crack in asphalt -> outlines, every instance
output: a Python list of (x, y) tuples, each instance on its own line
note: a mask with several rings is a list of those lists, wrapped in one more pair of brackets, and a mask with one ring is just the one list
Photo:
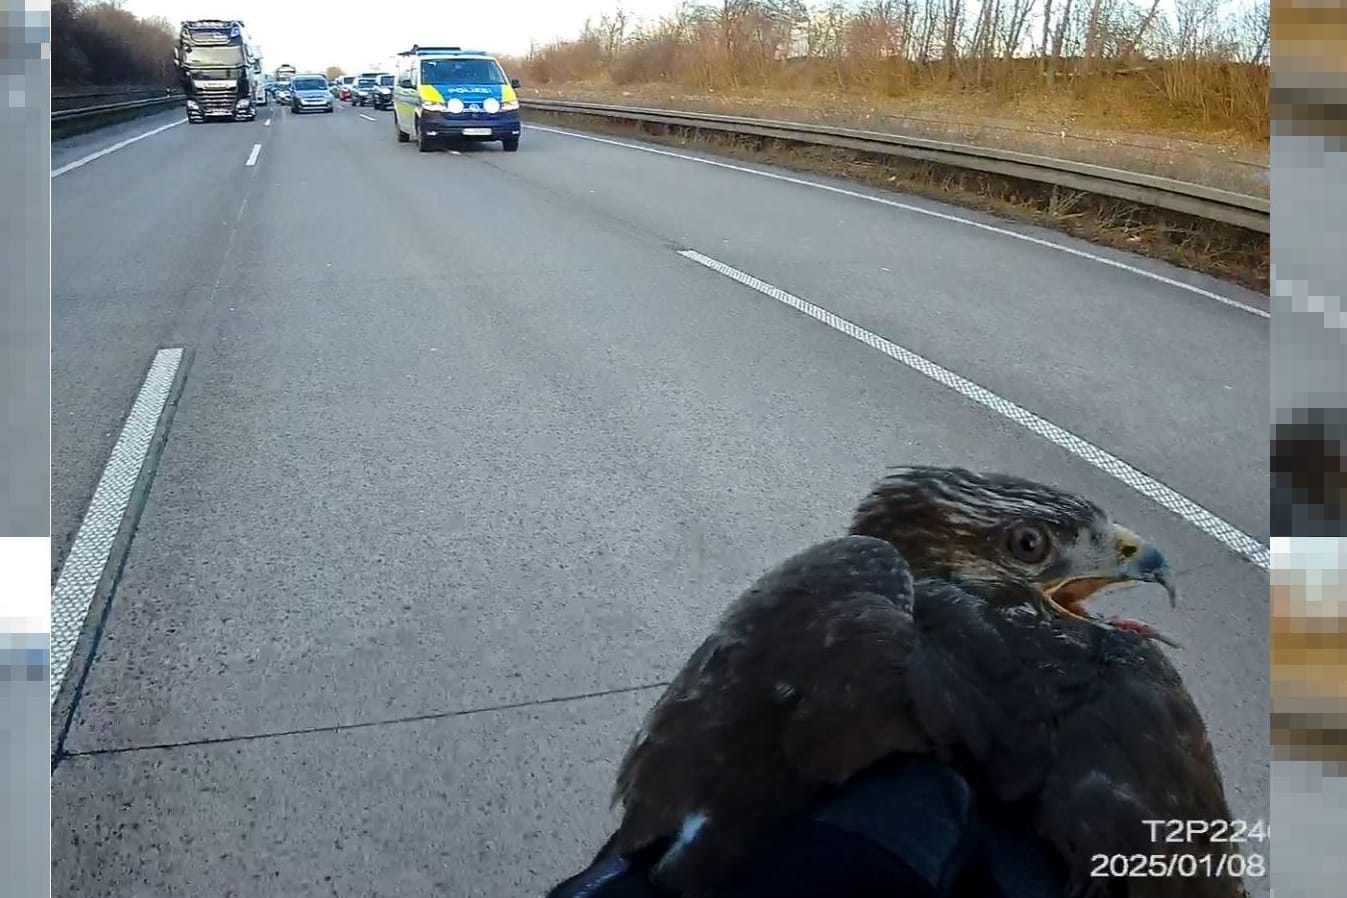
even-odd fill
[(109, 756), (156, 750), (167, 750), (237, 743), (244, 743), (288, 737), (343, 732), (387, 726), (457, 718), (495, 712), (562, 704), (590, 699), (641, 692), (669, 686), (668, 680), (605, 690), (462, 709), (433, 712), (342, 724), (298, 728), (232, 736), (222, 736), (77, 751), (61, 751), (56, 758), (53, 769), (65, 759)]

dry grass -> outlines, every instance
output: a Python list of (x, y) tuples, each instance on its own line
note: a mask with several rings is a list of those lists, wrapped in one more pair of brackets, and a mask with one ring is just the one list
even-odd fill
[(1269, 179), (1266, 144), (1241, 142), (1237, 136), (1189, 135), (1126, 131), (1105, 126), (1098, 113), (1069, 95), (1024, 97), (1015, 107), (989, 105), (975, 97), (926, 94), (900, 101), (889, 98), (863, 98), (829, 93), (767, 90), (698, 94), (672, 91), (667, 85), (618, 86), (599, 81), (524, 88), (524, 97), (579, 100), (630, 106), (648, 106), (829, 124), (1024, 152), (1153, 174), (1267, 198)]
[(957, 0), (874, 0), (830, 6), (811, 4), (812, 16), (786, 0), (724, 0), (713, 5), (689, 6), (655, 23), (633, 23), (618, 11), (586, 24), (577, 40), (554, 43), (508, 65), (526, 81), (526, 94), (823, 122), (1004, 148), (1126, 168), (1266, 197), (1269, 125), (1268, 14), (1258, 0), (1176, 0), (1172, 18), (1152, 0), (983, 0), (978, 6)]
[[(794, 0), (720, 0), (684, 6), (657, 22), (636, 23), (618, 10), (586, 23), (578, 39), (551, 44), (505, 64), (525, 81), (524, 95), (817, 122), (1002, 148), (1150, 173), (1264, 197), (1268, 195), (1270, 17), (1266, 0), (1176, 0), (1162, 9), (1158, 0), (876, 0), (803, 4)], [(846, 151), (767, 141), (696, 135), (695, 144), (711, 151), (846, 177), (1042, 224), (1097, 242), (1136, 251), (1264, 290), (1268, 289), (1268, 235), (1091, 195), (1069, 194), (1040, 184)], [(632, 134), (631, 125), (602, 124), (592, 117), (548, 117), (582, 127)], [(669, 132), (652, 139), (693, 145), (692, 134)]]
[(641, 139), (809, 172), (843, 177), (879, 188), (923, 196), (996, 214), (1019, 221), (1046, 226), (1094, 242), (1146, 255), (1267, 292), (1269, 285), (1269, 235), (1100, 196), (1057, 189), (1043, 184), (914, 161), (826, 147), (801, 145), (777, 140), (703, 132), (693, 136), (685, 129), (619, 123), (587, 116), (558, 115), (531, 110), (528, 118)]

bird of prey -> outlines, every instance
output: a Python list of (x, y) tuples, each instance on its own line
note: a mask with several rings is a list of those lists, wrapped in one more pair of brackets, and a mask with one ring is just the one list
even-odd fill
[(620, 764), (613, 800), (624, 808), (612, 845), (622, 854), (654, 856), (653, 880), (680, 895), (712, 895), (717, 881), (786, 819), (803, 811), (866, 767), (894, 753), (926, 754), (953, 764), (979, 788), (1026, 818), (1059, 855), (1079, 895), (1236, 897), (1244, 894), (1241, 879), (1215, 875), (1215, 856), (1188, 878), (1117, 878), (1119, 861), (1097, 878), (1098, 854), (1150, 857), (1172, 853), (1225, 854), (1229, 845), (1169, 845), (1155, 839), (1145, 820), (1229, 820), (1229, 808), (1202, 717), (1157, 642), (1165, 637), (1143, 621), (1100, 618), (1084, 602), (1105, 585), (1126, 581), (1154, 582), (1175, 597), (1164, 556), (1091, 501), (1050, 486), (1014, 477), (949, 468), (911, 467), (895, 470), (859, 505), (848, 535), (804, 550), (762, 577), (735, 601), (657, 701)]

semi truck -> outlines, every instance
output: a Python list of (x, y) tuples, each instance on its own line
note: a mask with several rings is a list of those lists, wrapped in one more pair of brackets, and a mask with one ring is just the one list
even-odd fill
[(269, 105), (269, 97), (267, 81), (267, 77), (263, 69), (263, 58), (261, 48), (254, 45), (252, 57), (254, 76), (251, 80), (252, 94), (254, 107)]
[(173, 55), (186, 98), (186, 111), (189, 122), (200, 123), (212, 118), (240, 121), (251, 121), (256, 115), (254, 96), (257, 83), (262, 79), (261, 60), (255, 53), (242, 22), (238, 20), (205, 19), (182, 22)]

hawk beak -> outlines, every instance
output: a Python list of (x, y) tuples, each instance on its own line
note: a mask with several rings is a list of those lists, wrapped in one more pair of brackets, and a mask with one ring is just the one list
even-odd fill
[(1158, 583), (1166, 590), (1172, 608), (1177, 606), (1177, 592), (1166, 559), (1160, 551), (1127, 528), (1115, 525), (1114, 549), (1119, 560), (1118, 580)]
[[(1044, 584), (1043, 591), (1048, 606), (1058, 614), (1098, 625), (1113, 626), (1110, 622), (1093, 615), (1085, 609), (1085, 602), (1103, 587), (1122, 582), (1150, 582), (1163, 586), (1173, 608), (1177, 603), (1177, 591), (1166, 559), (1158, 549), (1127, 528), (1115, 524), (1113, 545), (1116, 562), (1112, 569), (1071, 576)], [(1136, 621), (1126, 621), (1127, 627), (1155, 639), (1177, 647), (1178, 643), (1146, 624)]]

